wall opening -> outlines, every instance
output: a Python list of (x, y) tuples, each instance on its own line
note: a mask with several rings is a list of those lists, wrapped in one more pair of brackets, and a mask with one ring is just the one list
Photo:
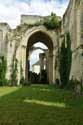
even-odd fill
[[(53, 44), (52, 40), (49, 35), (41, 31), (38, 31), (34, 33), (29, 37), (27, 44), (26, 55), (26, 80), (29, 82), (34, 82), (32, 81), (31, 80), (32, 71), (31, 71), (33, 68), (33, 73), (35, 69), (35, 67), (38, 68), (38, 66), (35, 66), (39, 64), (38, 63), (37, 61), (35, 65), (33, 63), (33, 66), (31, 70), (30, 63), (30, 59), (31, 53), (32, 53), (34, 49), (39, 49), (43, 51), (40, 53), (39, 54), (39, 63), (40, 69), (39, 74), (38, 78), (39, 76), (39, 82), (43, 83), (42, 84), (46, 82), (48, 83), (52, 82), (53, 78)], [(41, 42), (46, 48), (46, 49), (42, 46), (41, 45), (39, 42)], [(37, 60), (34, 60), (34, 57), (31, 59), (35, 61)], [(46, 78), (47, 76), (47, 79), (41, 78), (44, 77)], [(39, 46), (36, 45), (38, 44)], [(35, 82), (36, 84), (36, 81)]]
[(37, 83), (44, 84), (48, 84), (47, 71), (47, 57), (46, 56), (48, 55), (46, 55), (48, 51), (48, 49), (45, 45), (40, 42), (39, 42), (35, 44), (30, 48), (28, 61), (29, 63), (29, 77), (28, 78), (30, 82), (34, 84)]

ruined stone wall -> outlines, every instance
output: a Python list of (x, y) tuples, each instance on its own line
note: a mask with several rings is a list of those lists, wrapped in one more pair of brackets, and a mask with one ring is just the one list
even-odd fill
[(82, 55), (83, 51), (83, 1), (81, 0), (70, 0), (69, 6), (68, 7), (63, 17), (62, 28), (62, 32), (63, 34), (67, 32), (69, 32), (71, 37), (71, 41), (72, 57), (72, 64), (70, 78), (73, 77), (78, 80), (81, 80), (83, 76), (83, 70), (82, 72), (83, 66), (83, 53)]
[[(26, 53), (27, 43), (30, 36), (36, 32), (41, 31), (49, 36), (49, 39), (51, 36), (53, 43), (53, 52), (49, 55), (50, 57), (50, 65), (54, 66), (52, 71), (51, 69), (48, 71), (52, 73), (49, 74), (53, 74), (53, 82), (54, 82), (57, 77), (58, 79), (59, 73), (55, 71), (57, 70), (56, 66), (58, 62), (58, 60), (56, 63), (57, 58), (58, 44), (59, 36), (58, 36), (56, 31), (55, 30), (53, 31), (47, 30), (44, 26), (40, 25), (41, 26), (35, 26), (34, 24), (40, 21), (42, 21), (46, 18), (39, 16), (32, 16), (22, 15), (21, 18), (21, 24), (15, 29), (10, 29), (10, 27), (5, 23), (0, 23), (0, 55), (6, 55), (7, 57), (7, 70), (8, 68), (7, 74), (7, 78), (10, 79), (10, 75), (12, 70), (11, 67), (13, 60), (13, 59), (15, 56), (18, 60), (18, 79), (20, 82), (20, 65), (22, 62), (24, 77), (26, 74), (25, 75), (26, 61)], [(72, 49), (72, 64), (70, 77), (74, 76), (76, 79), (81, 80), (83, 76), (83, 38), (83, 0), (70, 0), (69, 6), (68, 7), (63, 17), (62, 22), (62, 32), (60, 33), (64, 34), (67, 32), (69, 32), (71, 37)], [(51, 59), (51, 58), (53, 58), (52, 62)], [(50, 66), (48, 67), (50, 68)], [(32, 25), (34, 26), (31, 26)]]
[(5, 57), (6, 53), (7, 48), (6, 50), (7, 44), (6, 46), (7, 42), (7, 37), (6, 36), (8, 32), (10, 29), (9, 25), (6, 23), (0, 23), (0, 55), (3, 56), (4, 55)]
[(81, 15), (80, 24), (81, 26), (80, 25), (81, 29), (81, 44), (83, 44), (83, 1), (81, 1)]
[(62, 24), (63, 28), (62, 26), (62, 30), (63, 34), (67, 32), (71, 32), (70, 33), (72, 41), (72, 48), (73, 50), (76, 46), (77, 41), (76, 40), (76, 27), (77, 29), (76, 22), (76, 11), (74, 5), (74, 1), (76, 0), (70, 0), (69, 6), (68, 7), (63, 17)]
[[(30, 36), (33, 36), (31, 35), (37, 32), (42, 32), (46, 34), (47, 34), (47, 36), (51, 37), (51, 38), (53, 42), (53, 51), (51, 56), (50, 54), (50, 59), (52, 55), (53, 60), (50, 60), (53, 62), (50, 62), (53, 67), (53, 69), (52, 68), (51, 66), (51, 68), (52, 70), (48, 70), (53, 73), (49, 73), (52, 74), (49, 76), (54, 78), (51, 78), (51, 82), (52, 80), (54, 83), (55, 79), (55, 59), (57, 42), (58, 37), (56, 32), (53, 30), (54, 31), (50, 30), (52, 31), (46, 29), (44, 26), (32, 26), (28, 27), (28, 25), (25, 25), (21, 24), (20, 26), (15, 29), (10, 29), (12, 30), (8, 31), (7, 35), (8, 39), (7, 50), (7, 75), (6, 74), (7, 79), (10, 79), (11, 77), (12, 67), (11, 67), (13, 63), (13, 59), (16, 58), (17, 58), (18, 62), (18, 75), (17, 73), (18, 81), (18, 85), (21, 77), (20, 75), (21, 65), (23, 69), (23, 75), (25, 79), (26, 75), (26, 52), (28, 40)], [(32, 41), (35, 42), (39, 42), (37, 41)], [(49, 67), (50, 69), (50, 66)]]
[(45, 18), (41, 16), (26, 15), (22, 15), (21, 18), (21, 24), (24, 24), (33, 25), (43, 20)]
[(4, 31), (0, 30), (0, 57), (2, 54), (1, 55), (2, 52), (2, 46), (3, 36), (3, 32)]

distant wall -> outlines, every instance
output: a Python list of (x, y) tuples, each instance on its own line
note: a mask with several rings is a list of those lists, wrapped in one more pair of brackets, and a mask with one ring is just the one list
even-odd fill
[(32, 69), (33, 74), (34, 72), (38, 74), (40, 73), (40, 65), (34, 65), (33, 64)]
[(39, 16), (26, 15), (22, 15), (21, 18), (21, 24), (25, 24), (23, 23), (27, 24), (31, 25), (29, 24), (34, 24), (40, 21), (41, 20), (43, 20), (43, 17)]

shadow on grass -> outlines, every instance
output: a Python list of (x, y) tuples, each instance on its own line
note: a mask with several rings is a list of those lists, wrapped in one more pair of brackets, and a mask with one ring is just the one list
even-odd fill
[[(5, 95), (3, 93), (2, 96), (0, 98), (0, 125), (3, 124), (8, 125), (6, 124), (17, 125), (51, 125), (49, 124), (56, 125), (79, 125), (83, 124), (82, 115), (83, 117), (83, 97), (77, 97), (75, 94), (68, 91), (64, 90), (55, 89), (54, 87), (50, 86), (31, 86), (27, 87), (20, 87), (13, 89), (13, 87), (8, 88), (9, 93), (10, 92), (8, 95), (7, 91)], [(5, 89), (7, 89), (7, 88), (3, 88), (5, 94)], [(13, 90), (13, 91), (10, 90), (14, 89)]]

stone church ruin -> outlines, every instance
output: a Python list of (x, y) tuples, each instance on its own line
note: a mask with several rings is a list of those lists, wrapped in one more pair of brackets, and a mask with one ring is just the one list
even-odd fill
[(32, 46), (36, 43), (40, 41), (46, 45), (48, 49), (48, 51), (46, 55), (47, 57), (47, 70), (48, 80), (50, 84), (55, 83), (56, 79), (60, 79), (59, 68), (59, 52), (63, 39), (64, 38), (66, 33), (69, 32), (71, 40), (72, 60), (70, 75), (70, 80), (73, 76), (74, 79), (80, 80), (78, 81), (83, 80), (83, 0), (70, 0), (68, 7), (66, 11), (61, 20), (61, 26), (59, 30), (55, 29), (49, 29), (42, 24), (46, 17), (37, 16), (23, 15), (21, 17), (21, 22), (19, 26), (18, 25), (16, 29), (11, 29), (9, 25), (6, 23), (0, 23), (0, 56), (4, 56), (6, 58), (7, 62), (7, 67), (6, 78), (9, 80), (11, 80), (11, 76), (16, 59), (17, 61), (17, 86), (18, 84), (19, 86), (21, 77), (22, 77), (27, 81), (28, 81), (29, 65), (30, 50)]

